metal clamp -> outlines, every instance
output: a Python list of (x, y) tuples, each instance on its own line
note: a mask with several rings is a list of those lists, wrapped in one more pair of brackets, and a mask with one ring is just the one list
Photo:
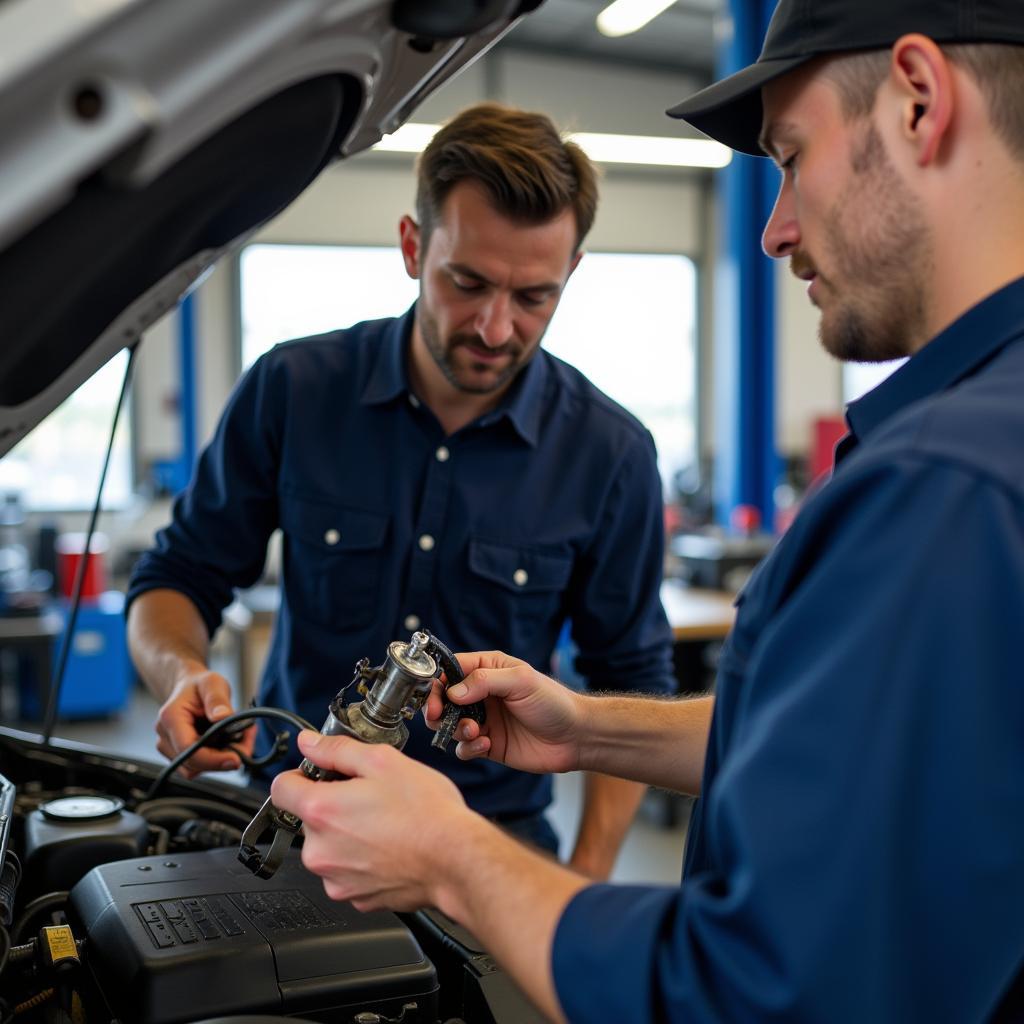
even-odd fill
[[(407, 720), (413, 717), (429, 696), (434, 679), (444, 672), (449, 687), (465, 679), (460, 666), (450, 649), (427, 631), (414, 632), (409, 642), (393, 641), (383, 664), (373, 669), (365, 657), (357, 664), (353, 680), (336, 695), (321, 731), (322, 735), (346, 735), (366, 743), (385, 743), (402, 750), (408, 738)], [(259, 878), (270, 878), (277, 871), (302, 824), (298, 817), (276, 808), (269, 797), (243, 832), (238, 855), (239, 860)], [(485, 721), (484, 703), (479, 702), (463, 707), (450, 702), (446, 699), (441, 725), (432, 742), (433, 746), (446, 750), (460, 719), (469, 717), (481, 724)], [(313, 782), (342, 778), (336, 773), (324, 770), (306, 758), (299, 768)], [(364, 699), (347, 705), (343, 704), (343, 695), (354, 685)], [(273, 834), (268, 851), (264, 855), (256, 845), (268, 832)]]
[[(301, 826), (301, 820), (289, 813), (276, 808), (269, 796), (259, 811), (243, 832), (238, 855), (239, 860), (258, 877), (268, 879), (276, 873)], [(266, 855), (261, 853), (256, 844), (268, 830), (273, 832), (273, 837)]]
[(444, 706), (441, 723), (432, 740), (432, 746), (446, 751), (460, 719), (469, 718), (481, 725), (487, 720), (484, 702), (475, 702), (467, 706), (456, 705), (447, 698), (447, 689), (463, 681), (465, 676), (458, 661), (451, 650), (430, 633), (428, 648), (435, 655), (448, 680), (443, 694)]

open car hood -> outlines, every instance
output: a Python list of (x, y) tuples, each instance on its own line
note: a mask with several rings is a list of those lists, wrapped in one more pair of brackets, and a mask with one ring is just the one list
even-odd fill
[(399, 126), (428, 94), (483, 52), (538, 0), (45, 0), (0, 0), (0, 456), (108, 360), (176, 304), (214, 262), (291, 202), (331, 161), (365, 149)]
[[(213, 263), (291, 202), (329, 162), (366, 148), (397, 127), (429, 93), (481, 53), (537, 0), (0, 0), (0, 456), (99, 368), (178, 302)], [(72, 1018), (91, 1024), (215, 1024), (219, 1021), (375, 1020), (427, 1024), (458, 1018), (473, 1024), (530, 1024), (540, 1018), (477, 941), (435, 911), (361, 914), (331, 899), (291, 849), (273, 879), (259, 878), (238, 863), (237, 847), (266, 794), (209, 779), (187, 781), (158, 765), (0, 726), (0, 1017), (17, 1008), (27, 1022)], [(45, 925), (70, 971), (38, 973)]]

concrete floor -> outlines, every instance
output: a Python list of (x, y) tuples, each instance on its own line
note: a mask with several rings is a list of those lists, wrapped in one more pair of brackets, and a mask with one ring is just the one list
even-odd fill
[[(679, 881), (685, 838), (686, 806), (679, 822), (669, 827), (664, 824), (667, 795), (653, 792), (648, 795), (627, 836), (612, 877), (615, 881), (675, 884)], [(57, 736), (98, 746), (103, 749), (159, 762), (164, 760), (155, 750), (155, 734), (153, 729), (157, 708), (156, 701), (140, 686), (134, 692), (127, 708), (112, 718), (95, 721), (60, 722), (56, 730)], [(577, 773), (555, 777), (555, 799), (549, 814), (560, 838), (563, 856), (570, 850), (578, 818), (583, 782)], [(241, 781), (240, 772), (233, 777)]]

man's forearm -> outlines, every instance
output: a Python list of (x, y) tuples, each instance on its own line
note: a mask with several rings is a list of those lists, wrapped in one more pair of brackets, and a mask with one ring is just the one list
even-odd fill
[(572, 868), (594, 879), (603, 880), (608, 878), (614, 866), (616, 857), (645, 791), (645, 785), (624, 779), (590, 772), (584, 774), (584, 801), (575, 848), (569, 863)]
[(563, 1020), (551, 970), (553, 940), (560, 916), (574, 895), (588, 884), (586, 879), (551, 860), (537, 854), (473, 814), (467, 828), (446, 855), (435, 900), (438, 908), (468, 929), (496, 959), (548, 1019)]
[(133, 662), (143, 681), (160, 701), (167, 699), (177, 680), (186, 669), (196, 670), (207, 665), (209, 639), (205, 625), (196, 607), (188, 597), (173, 589), (156, 589), (142, 594), (133, 602), (129, 612), (127, 630), (129, 648)]
[(635, 697), (578, 695), (581, 718), (579, 739), (580, 768), (694, 795), (699, 795), (714, 701), (713, 697), (662, 699)]

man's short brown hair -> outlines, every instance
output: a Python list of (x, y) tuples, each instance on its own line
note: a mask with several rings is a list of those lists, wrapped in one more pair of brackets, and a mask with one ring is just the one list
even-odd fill
[[(1024, 46), (1012, 44), (966, 43), (945, 45), (941, 47), (950, 61), (962, 67), (974, 78), (986, 101), (991, 122), (996, 133), (1015, 156), (1024, 160), (1024, 106), (1019, 99), (1024, 93)], [(873, 107), (878, 90), (888, 73), (891, 55), (890, 50), (873, 50), (843, 56), (830, 62), (826, 72), (838, 87), (844, 115), (850, 120), (868, 114)]]
[(593, 164), (577, 144), (563, 140), (549, 118), (542, 114), (523, 111), (495, 103), (480, 103), (461, 112), (438, 131), (418, 160), (416, 208), (424, 246), (440, 216), (445, 200), (455, 184), (468, 180), (481, 184), (495, 209), (510, 220), (528, 225), (543, 224), (571, 208), (577, 224), (576, 246), (580, 245), (593, 223), (597, 202), (597, 176)]

